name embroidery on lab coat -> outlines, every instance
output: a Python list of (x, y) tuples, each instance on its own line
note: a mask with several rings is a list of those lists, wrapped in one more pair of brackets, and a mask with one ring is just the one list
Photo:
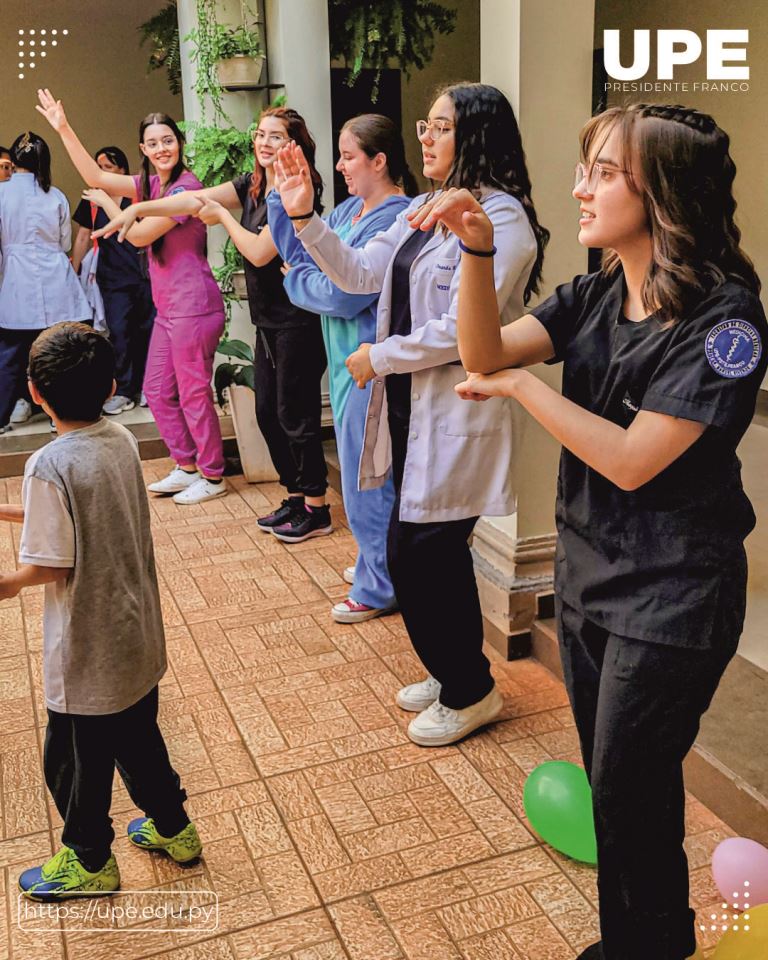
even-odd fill
[(705, 354), (710, 365), (717, 374), (726, 378), (739, 378), (749, 375), (757, 366), (762, 353), (762, 343), (758, 332), (752, 324), (742, 320), (733, 319), (722, 322), (711, 329), (705, 340)]

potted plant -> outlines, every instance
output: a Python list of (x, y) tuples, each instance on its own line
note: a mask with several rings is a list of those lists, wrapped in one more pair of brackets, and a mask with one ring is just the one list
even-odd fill
[(159, 12), (138, 27), (141, 36), (140, 47), (149, 41), (151, 46), (151, 53), (149, 58), (147, 72), (165, 68), (169, 91), (176, 96), (181, 92), (181, 68), (178, 20), (176, 0), (171, 0)]
[(236, 27), (229, 27), (217, 24), (213, 36), (213, 54), (217, 60), (217, 74), (221, 87), (228, 90), (251, 89), (258, 85), (264, 61), (258, 30), (251, 30), (244, 26)]
[(214, 386), (220, 407), (228, 400), (238, 445), (244, 476), (249, 483), (270, 482), (278, 479), (267, 446), (256, 421), (255, 402), (254, 354), (250, 346), (239, 340), (226, 340), (219, 343), (218, 353), (231, 358), (233, 362), (220, 363), (215, 372)]

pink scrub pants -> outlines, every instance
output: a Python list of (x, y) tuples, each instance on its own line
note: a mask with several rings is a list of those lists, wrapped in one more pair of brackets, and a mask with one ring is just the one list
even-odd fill
[(157, 314), (150, 343), (144, 385), (145, 395), (162, 437), (175, 461), (181, 465), (195, 464), (204, 476), (214, 478), (222, 476), (224, 469), (223, 447), (219, 420), (215, 408), (211, 383), (214, 355), (224, 328), (225, 318), (222, 312), (202, 315), (168, 318)]

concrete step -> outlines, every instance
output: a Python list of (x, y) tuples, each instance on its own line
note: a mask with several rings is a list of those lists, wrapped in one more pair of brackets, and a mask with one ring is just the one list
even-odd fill
[[(703, 718), (699, 735), (684, 764), (685, 784), (687, 789), (739, 834), (768, 845), (768, 674), (737, 654), (728, 666), (709, 710)], [(555, 619), (545, 618), (534, 622), (531, 629), (531, 654), (562, 681), (563, 677)]]

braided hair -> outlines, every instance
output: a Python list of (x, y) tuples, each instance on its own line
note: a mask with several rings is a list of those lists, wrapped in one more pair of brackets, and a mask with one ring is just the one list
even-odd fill
[[(736, 167), (730, 155), (730, 139), (710, 115), (682, 105), (638, 103), (611, 108), (588, 121), (580, 135), (582, 160), (599, 155), (599, 148), (613, 130), (618, 130), (629, 187), (642, 196), (652, 241), (652, 262), (642, 288), (643, 303), (648, 312), (655, 311), (663, 322), (680, 320), (698, 301), (728, 280), (735, 280), (757, 294), (762, 285), (751, 261), (740, 247), (741, 233), (735, 222), (736, 203), (732, 190)], [(621, 264), (616, 251), (606, 251), (602, 270), (611, 275)]]
[(40, 136), (32, 132), (28, 131), (16, 138), (10, 148), (10, 157), (14, 166), (34, 174), (37, 184), (47, 193), (51, 187), (51, 158), (49, 146)]
[(448, 86), (439, 91), (434, 99), (446, 94), (453, 102), (455, 111), (455, 155), (451, 169), (441, 186), (445, 189), (455, 187), (477, 191), (483, 187), (495, 187), (515, 197), (522, 205), (534, 234), (537, 246), (537, 255), (525, 288), (524, 303), (528, 303), (532, 294), (539, 292), (544, 253), (551, 233), (539, 223), (532, 199), (532, 191), (519, 128), (512, 106), (502, 92), (493, 86), (477, 83), (462, 82)]

